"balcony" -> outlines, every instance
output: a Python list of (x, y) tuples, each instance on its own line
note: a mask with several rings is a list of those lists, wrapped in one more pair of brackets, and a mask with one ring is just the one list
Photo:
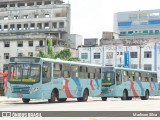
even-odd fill
[(40, 50), (45, 51), (45, 46), (36, 46), (35, 49), (35, 51), (39, 51)]

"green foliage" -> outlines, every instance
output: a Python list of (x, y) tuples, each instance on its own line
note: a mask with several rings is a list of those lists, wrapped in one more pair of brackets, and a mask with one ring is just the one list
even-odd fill
[(54, 57), (55, 59), (58, 58), (65, 60), (69, 60), (67, 59), (71, 58), (71, 53), (70, 49), (66, 48), (64, 48), (64, 49), (57, 53), (56, 53)]
[(77, 58), (73, 58), (70, 50), (71, 49), (65, 48), (59, 52), (55, 53), (53, 52), (52, 39), (50, 38), (46, 41), (48, 42), (47, 51), (47, 52), (40, 50), (38, 51), (40, 52), (36, 55), (39, 57), (46, 58), (50, 58), (57, 59), (58, 58), (63, 60), (74, 61), (81, 61)]
[(45, 58), (49, 56), (44, 52), (45, 51), (39, 50), (39, 53), (36, 55), (39, 57)]
[(80, 61), (80, 59), (76, 57), (72, 57), (67, 60), (69, 61)]

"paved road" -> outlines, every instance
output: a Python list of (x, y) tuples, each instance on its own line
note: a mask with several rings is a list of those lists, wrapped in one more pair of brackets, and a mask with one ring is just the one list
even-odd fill
[[(110, 98), (106, 101), (101, 101), (101, 99), (99, 98), (89, 98), (88, 102), (77, 102), (77, 100), (75, 99), (68, 99), (67, 102), (61, 103), (53, 103), (51, 104), (46, 101), (48, 100), (33, 100), (28, 104), (23, 104), (21, 100), (22, 99), (5, 99), (2, 101), (0, 101), (0, 111), (64, 111), (68, 111), (65, 115), (69, 113), (70, 116), (74, 116), (76, 114), (80, 115), (78, 116), (85, 115), (81, 112), (77, 112), (73, 114), (69, 111), (160, 111), (160, 96), (156, 96), (158, 97), (153, 97), (148, 100), (145, 100), (143, 101), (138, 98), (134, 98), (133, 100), (129, 101), (122, 101), (118, 98)], [(149, 117), (125, 117), (123, 118), (119, 116), (128, 116), (133, 113), (127, 112), (112, 112), (108, 115), (115, 115), (115, 114), (119, 117), (113, 118), (115, 117), (107, 118), (103, 116), (103, 117), (98, 116), (96, 119), (94, 116), (99, 113), (98, 112), (94, 112), (88, 117), (81, 117), (75, 118), (71, 117), (67, 118), (65, 116), (65, 120), (112, 120), (118, 119), (119, 120), (121, 119), (126, 120), (159, 120), (160, 118), (154, 117), (155, 118)], [(64, 115), (64, 112), (59, 112), (55, 114), (59, 116)], [(58, 117), (53, 119), (55, 120), (64, 120), (64, 118), (62, 118)], [(19, 118), (22, 120), (28, 120), (28, 118)], [(11, 119), (15, 120), (19, 120), (20, 119), (14, 118)], [(45, 118), (37, 118), (37, 120), (40, 120)], [(54, 120), (52, 119), (54, 118), (49, 118), (48, 116), (47, 120), (50, 119)], [(5, 120), (9, 120), (9, 118), (5, 118)], [(54, 114), (56, 113), (55, 112), (52, 113)], [(104, 114), (106, 113), (104, 112), (103, 112)]]

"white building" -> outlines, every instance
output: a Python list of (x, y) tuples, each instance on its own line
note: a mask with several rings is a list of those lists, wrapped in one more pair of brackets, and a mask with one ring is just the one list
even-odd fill
[[(147, 44), (141, 45), (132, 45), (128, 46), (130, 44), (129, 42), (127, 46), (124, 46), (126, 43), (126, 41), (124, 41), (120, 40), (119, 39), (119, 43), (122, 42), (122, 43), (123, 44), (117, 44), (117, 45), (110, 44), (98, 47), (87, 47), (79, 48), (78, 52), (79, 58), (80, 58), (82, 62), (89, 63), (99, 64), (103, 66), (112, 66), (127, 67), (137, 69), (142, 69), (146, 70), (159, 71), (159, 75), (160, 73), (160, 62), (159, 64), (160, 58), (160, 42), (152, 42), (156, 40), (148, 40)], [(116, 43), (118, 41), (117, 39)], [(123, 42), (125, 43), (124, 45)]]
[(115, 13), (114, 18), (114, 32), (118, 34), (119, 34), (119, 38), (125, 39), (126, 38), (155, 38), (159, 37), (160, 33), (160, 9), (155, 9), (157, 10), (143, 10), (135, 11), (121, 12)]
[(0, 55), (0, 71), (7, 69), (7, 65), (10, 57), (19, 56), (36, 56), (36, 52), (40, 49), (41, 49), (45, 50), (47, 45), (47, 38), (52, 38), (52, 40), (55, 51), (61, 50), (63, 46), (64, 47), (65, 47), (69, 46), (70, 24), (70, 4), (66, 4), (61, 0), (0, 0)]
[(79, 46), (82, 46), (83, 39), (81, 35), (75, 34), (70, 34), (70, 48), (74, 49), (78, 49)]

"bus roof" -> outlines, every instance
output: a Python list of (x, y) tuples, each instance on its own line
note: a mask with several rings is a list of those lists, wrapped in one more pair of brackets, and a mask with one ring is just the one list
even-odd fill
[(85, 63), (73, 61), (67, 61), (59, 59), (43, 58), (40, 58), (45, 61), (49, 61), (59, 63), (63, 63), (72, 64), (76, 65), (74, 64), (82, 65), (87, 66), (85, 65), (90, 66), (101, 67), (103, 66), (95, 64)]
[(145, 70), (139, 69), (127, 68), (118, 67), (114, 67), (115, 69), (119, 69), (131, 71), (135, 71), (139, 72), (142, 71), (140, 72), (145, 72), (154, 73), (158, 71), (155, 71)]

